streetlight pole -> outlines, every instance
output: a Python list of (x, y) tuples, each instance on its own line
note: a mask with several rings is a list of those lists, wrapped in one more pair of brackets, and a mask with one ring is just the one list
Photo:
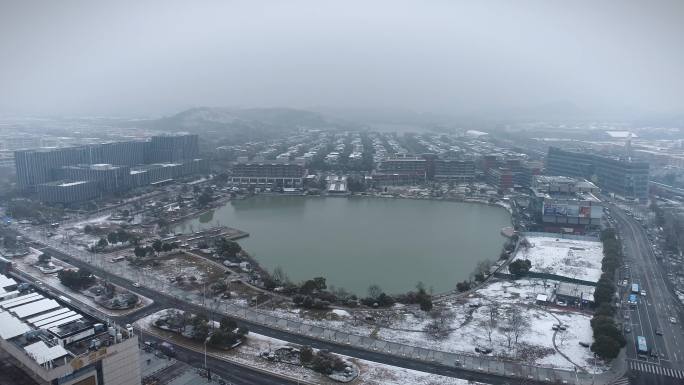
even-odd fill
[(207, 344), (209, 337), (207, 337), (204, 341), (204, 369), (207, 370)]

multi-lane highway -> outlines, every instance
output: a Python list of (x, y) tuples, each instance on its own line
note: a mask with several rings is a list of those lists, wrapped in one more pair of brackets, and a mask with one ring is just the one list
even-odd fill
[[(684, 384), (684, 330), (682, 326), (682, 306), (667, 286), (662, 267), (658, 263), (653, 251), (653, 246), (649, 240), (641, 224), (629, 216), (617, 206), (611, 206), (611, 212), (615, 219), (624, 249), (625, 262), (618, 275), (619, 292), (621, 299), (620, 313), (626, 328), (630, 328), (630, 332), (626, 332), (628, 365), (638, 383), (649, 384)], [(627, 301), (633, 283), (639, 284), (636, 307), (630, 306)], [(638, 336), (645, 336), (648, 352), (639, 353), (637, 341)], [(672, 323), (670, 318), (674, 318), (677, 323)]]

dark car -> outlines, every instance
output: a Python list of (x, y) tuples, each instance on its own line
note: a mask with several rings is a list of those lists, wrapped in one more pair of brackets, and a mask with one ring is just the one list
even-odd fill
[(492, 352), (492, 350), (491, 348), (483, 347), (477, 347), (476, 346), (475, 351), (482, 354), (488, 354)]
[(655, 332), (656, 335), (662, 336), (663, 334), (662, 330), (658, 329), (656, 329)]

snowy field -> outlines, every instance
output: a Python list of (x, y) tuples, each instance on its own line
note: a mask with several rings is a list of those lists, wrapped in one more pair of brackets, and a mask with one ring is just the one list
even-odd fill
[[(571, 370), (577, 365), (588, 371), (602, 372), (609, 368), (595, 361), (591, 350), (582, 346), (580, 342), (591, 344), (593, 340), (590, 325), (591, 316), (568, 308), (542, 307), (535, 304), (538, 293), (551, 296), (555, 282), (538, 279), (525, 279), (515, 281), (493, 280), (466, 298), (456, 298), (437, 303), (433, 312), (427, 314), (413, 306), (398, 305), (388, 310), (332, 310), (325, 315), (296, 308), (287, 308), (263, 311), (284, 318), (302, 320), (306, 323), (332, 329), (433, 350), (476, 355), (475, 347), (484, 347), (492, 349), (491, 355), (515, 361)], [(511, 329), (511, 316), (515, 313), (522, 315), (517, 332)], [(567, 330), (558, 332), (556, 336), (556, 346), (560, 352), (554, 348), (554, 329), (555, 324), (567, 325)], [(515, 333), (519, 339), (516, 344)]]
[(530, 247), (521, 246), (514, 259), (529, 259), (532, 264), (531, 270), (535, 272), (555, 274), (561, 276), (595, 282), (599, 280), (601, 273), (601, 261), (603, 257), (603, 249), (601, 241), (592, 241), (568, 239), (551, 237), (530, 236), (525, 237), (529, 243)]
[[(475, 346), (493, 349), (492, 355), (507, 359), (553, 367), (574, 370), (574, 363), (588, 371), (602, 372), (609, 369), (594, 360), (592, 352), (578, 343), (583, 342), (591, 343), (593, 339), (590, 324), (591, 316), (566, 309), (561, 310), (537, 306), (535, 300), (537, 294), (550, 294), (553, 289), (551, 281), (545, 287), (542, 280), (519, 280), (515, 281), (493, 281), (465, 300), (456, 300), (444, 303), (439, 315), (435, 317), (416, 310), (406, 310), (387, 328), (381, 328), (377, 337), (387, 340), (444, 351), (474, 353)], [(510, 321), (514, 312), (522, 315), (522, 327), (518, 328), (518, 343), (515, 342), (515, 330), (511, 330)], [(558, 332), (555, 343), (563, 355), (554, 349), (554, 324), (567, 324), (567, 330)], [(442, 334), (425, 332), (428, 326), (445, 322)]]

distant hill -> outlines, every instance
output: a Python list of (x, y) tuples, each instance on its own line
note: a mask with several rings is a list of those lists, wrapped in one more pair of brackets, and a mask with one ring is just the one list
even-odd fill
[(344, 128), (347, 124), (336, 119), (327, 118), (318, 113), (304, 110), (285, 108), (245, 108), (200, 107), (186, 110), (170, 116), (148, 121), (144, 124), (147, 128), (167, 132), (187, 132), (196, 133), (212, 137), (219, 137), (223, 141), (239, 141), (260, 140), (268, 138), (275, 138), (287, 135), (299, 129), (319, 129), (324, 130), (340, 128)]
[(321, 128), (331, 124), (319, 114), (308, 111), (284, 108), (252, 108), (248, 109), (228, 108), (200, 107), (183, 111), (171, 116), (152, 121), (151, 124), (170, 131), (193, 131), (197, 129), (214, 129), (250, 126), (270, 127), (272, 129), (289, 129), (298, 127)]

